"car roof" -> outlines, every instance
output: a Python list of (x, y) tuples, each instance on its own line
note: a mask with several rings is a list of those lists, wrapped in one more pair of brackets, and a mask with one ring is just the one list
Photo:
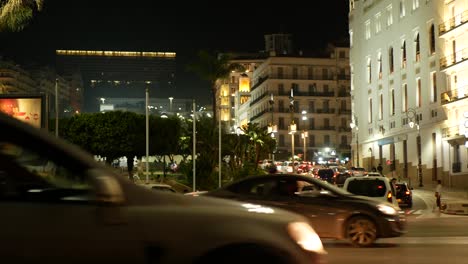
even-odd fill
[(381, 180), (389, 182), (391, 181), (386, 177), (382, 176), (372, 176), (372, 175), (370, 176), (353, 177), (350, 177), (346, 179), (347, 181), (358, 180)]

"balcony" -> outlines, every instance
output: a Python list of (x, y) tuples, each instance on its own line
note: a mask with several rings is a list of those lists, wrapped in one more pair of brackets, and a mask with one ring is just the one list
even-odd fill
[(452, 66), (463, 62), (467, 60), (468, 58), (468, 48), (465, 48), (465, 49), (441, 58), (440, 61), (440, 70), (444, 70)]
[(447, 127), (442, 129), (442, 138), (450, 138), (460, 136), (460, 133), (459, 126), (454, 126), (450, 127)]
[(269, 77), (267, 74), (266, 76), (260, 77), (259, 78), (257, 82), (251, 87), (251, 91), (252, 91), (262, 84), (265, 80), (266, 81)]
[(270, 78), (274, 79), (293, 80), (335, 80), (335, 76), (333, 74), (323, 75), (305, 75), (281, 74), (271, 74)]
[[(441, 96), (441, 104), (443, 105), (448, 104), (452, 102), (468, 98), (468, 86), (465, 86), (459, 89), (447, 91), (442, 93)], [(462, 95), (459, 94), (458, 90), (465, 90), (465, 93)]]
[(456, 28), (461, 26), (467, 22), (468, 22), (468, 10), (462, 13), (455, 16), (446, 21), (445, 21), (439, 25), (439, 36), (442, 36), (447, 33)]

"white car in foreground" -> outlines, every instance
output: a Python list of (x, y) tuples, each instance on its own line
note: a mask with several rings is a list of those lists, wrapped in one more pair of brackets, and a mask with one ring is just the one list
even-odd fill
[[(258, 263), (322, 263), (326, 253), (317, 234), (304, 217), (278, 209), (251, 204), (204, 197), (198, 199), (168, 192), (156, 191), (136, 185), (95, 161), (92, 156), (78, 148), (33, 127), (5, 115), (0, 114), (0, 198), (0, 225), (1, 263), (87, 263), (133, 263), (250, 263), (254, 260)], [(47, 164), (53, 164), (54, 169), (45, 171), (31, 169), (30, 165)]]

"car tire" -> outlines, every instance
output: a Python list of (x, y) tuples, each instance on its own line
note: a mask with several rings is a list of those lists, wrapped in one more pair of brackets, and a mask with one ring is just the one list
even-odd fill
[(345, 235), (347, 239), (351, 242), (351, 244), (357, 247), (368, 247), (372, 245), (377, 238), (377, 227), (374, 221), (373, 221), (367, 217), (361, 216), (353, 217), (346, 222), (345, 229)]

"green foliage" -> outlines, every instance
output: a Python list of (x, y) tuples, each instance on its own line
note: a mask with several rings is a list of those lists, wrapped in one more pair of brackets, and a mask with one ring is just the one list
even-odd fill
[(35, 13), (42, 10), (44, 0), (0, 0), (0, 31), (10, 31), (15, 32), (23, 30), (31, 21)]

